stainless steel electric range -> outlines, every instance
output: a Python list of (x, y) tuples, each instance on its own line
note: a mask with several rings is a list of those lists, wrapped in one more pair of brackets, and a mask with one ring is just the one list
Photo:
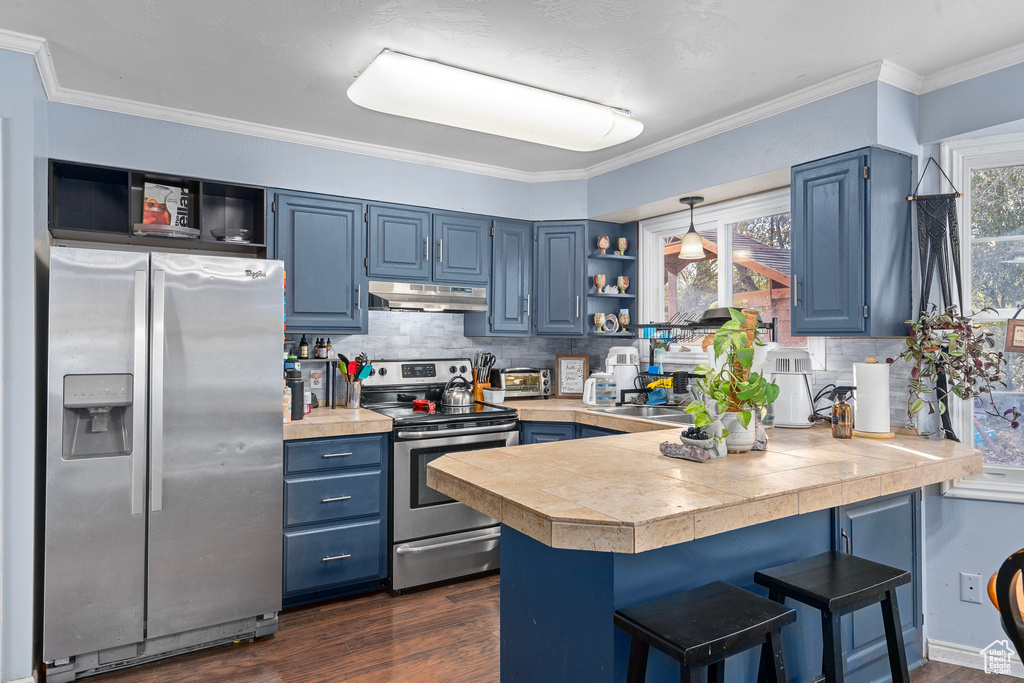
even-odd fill
[[(392, 437), (390, 538), (391, 554), (390, 589), (396, 591), (499, 568), (499, 522), (427, 487), (426, 467), (429, 462), (446, 454), (517, 445), (519, 441), (517, 412), (510, 408), (480, 403), (462, 407), (442, 406), (442, 394), (447, 381), (460, 374), (470, 380), (470, 358), (396, 361), (372, 360), (373, 372), (362, 384), (362, 407), (390, 416), (394, 422)], [(435, 409), (413, 407), (413, 400), (433, 400)]]

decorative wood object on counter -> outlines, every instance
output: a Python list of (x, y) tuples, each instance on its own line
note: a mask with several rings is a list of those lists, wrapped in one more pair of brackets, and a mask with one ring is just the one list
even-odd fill
[(707, 463), (690, 463), (659, 455), (658, 444), (679, 434), (677, 429), (605, 437), (597, 441), (540, 444), (451, 455), (434, 460), (428, 467), (428, 485), (551, 547), (627, 553), (637, 553), (786, 517), (857, 502), (982, 472), (982, 457), (979, 451), (956, 443), (902, 435), (891, 441), (835, 441), (824, 428), (774, 433), (766, 451), (735, 455)]

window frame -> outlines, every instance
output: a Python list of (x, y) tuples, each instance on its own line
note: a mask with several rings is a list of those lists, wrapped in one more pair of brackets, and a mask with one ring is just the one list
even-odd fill
[[(1024, 165), (1024, 132), (1006, 135), (946, 142), (940, 145), (940, 164), (956, 188), (962, 192), (965, 200), (957, 204), (958, 223), (962, 228), (960, 251), (963, 286), (966, 296), (973, 291), (972, 278), (970, 223), (971, 219), (971, 177), (973, 171), (1002, 166)], [(986, 465), (982, 474), (942, 483), (942, 495), (947, 497), (1006, 502), (1024, 503), (1024, 467)], [(954, 431), (962, 441), (964, 433), (973, 436), (973, 404), (951, 396), (949, 408)], [(977, 316), (978, 322), (995, 322), (1011, 316), (1016, 309), (1009, 309), (1010, 313), (1004, 317), (1005, 311)]]
[[(792, 211), (789, 186), (765, 192), (695, 207), (693, 211), (693, 222), (698, 231), (713, 225), (717, 234), (719, 266), (718, 273), (718, 296), (720, 301), (732, 301), (733, 258), (731, 225), (744, 221)], [(663, 239), (687, 231), (690, 223), (690, 209), (684, 209), (679, 212), (641, 221), (639, 225), (639, 237), (638, 244), (640, 285), (638, 289), (638, 311), (641, 321), (660, 322), (664, 317), (665, 304), (664, 289), (664, 264)], [(808, 349), (811, 355), (813, 370), (827, 370), (824, 337), (808, 337)], [(721, 262), (728, 262), (729, 268), (721, 267)]]

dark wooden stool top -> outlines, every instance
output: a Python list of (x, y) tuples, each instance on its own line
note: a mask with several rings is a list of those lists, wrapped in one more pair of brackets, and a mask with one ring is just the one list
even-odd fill
[(615, 625), (633, 637), (638, 638), (662, 650), (688, 667), (709, 663), (735, 650), (744, 649), (765, 639), (768, 634), (796, 621), (795, 610), (724, 582), (714, 582), (695, 589), (617, 611), (614, 615)]
[(826, 612), (847, 612), (863, 605), (878, 601), (887, 592), (911, 581), (910, 572), (891, 567), (837, 551), (831, 551), (805, 559), (756, 572), (754, 577), (757, 584)]

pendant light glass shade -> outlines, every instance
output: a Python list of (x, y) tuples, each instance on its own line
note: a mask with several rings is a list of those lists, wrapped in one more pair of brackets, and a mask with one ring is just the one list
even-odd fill
[(703, 197), (698, 197), (697, 196), (680, 198), (680, 203), (688, 204), (690, 208), (690, 225), (689, 230), (681, 237), (680, 250), (678, 256), (679, 260), (702, 260), (706, 257), (706, 253), (703, 247), (703, 238), (695, 229), (693, 218), (693, 208), (695, 204), (700, 203), (704, 201)]
[(425, 60), (384, 50), (363, 72), (348, 89), (348, 98), (359, 106), (381, 112), (577, 151), (594, 151), (617, 145), (637, 137), (643, 131), (644, 125), (625, 112), (606, 106)]

